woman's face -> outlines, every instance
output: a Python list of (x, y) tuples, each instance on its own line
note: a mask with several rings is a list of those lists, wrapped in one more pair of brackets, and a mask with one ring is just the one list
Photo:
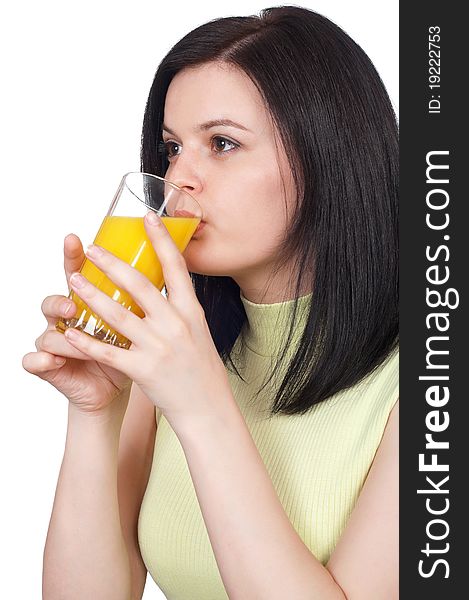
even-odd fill
[(183, 70), (175, 76), (168, 89), (164, 112), (163, 138), (170, 162), (166, 177), (192, 194), (201, 206), (206, 226), (194, 236), (184, 253), (189, 271), (202, 274), (233, 277), (243, 291), (258, 289), (265, 283), (276, 255), (276, 249), (283, 238), (295, 199), (295, 192), (287, 157), (259, 93), (249, 78), (241, 71), (227, 64), (211, 63), (200, 67)]

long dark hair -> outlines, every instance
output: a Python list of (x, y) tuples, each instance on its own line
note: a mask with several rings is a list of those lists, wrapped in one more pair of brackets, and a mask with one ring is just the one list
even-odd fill
[[(211, 62), (223, 62), (236, 66), (249, 76), (259, 91), (275, 123), (288, 156), (298, 195), (298, 204), (279, 252), (278, 267), (293, 259), (298, 268), (294, 286), (296, 299), (305, 281), (311, 283), (312, 294), (305, 329), (272, 403), (271, 414), (304, 414), (314, 405), (357, 383), (381, 364), (398, 345), (398, 132), (395, 114), (383, 83), (368, 56), (341, 28), (320, 14), (304, 8), (286, 6), (264, 9), (259, 16), (217, 18), (191, 31), (172, 48), (159, 65), (147, 100), (142, 133), (141, 165), (143, 171), (163, 175), (169, 166), (161, 145), (163, 113), (166, 94), (173, 77), (183, 69)], [(247, 318), (240, 297), (240, 289), (232, 277), (191, 274), (197, 297), (203, 308), (215, 345), (225, 365), (230, 364), (240, 376), (231, 352)], [(269, 378), (257, 393), (268, 383), (283, 360), (296, 323), (297, 305), (294, 301), (292, 320), (285, 345)]]

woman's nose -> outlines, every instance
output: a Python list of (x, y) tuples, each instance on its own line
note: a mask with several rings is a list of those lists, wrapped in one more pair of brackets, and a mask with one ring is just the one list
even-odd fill
[(168, 179), (181, 188), (192, 194), (196, 194), (202, 191), (203, 186), (201, 178), (197, 170), (196, 165), (191, 162), (181, 155), (177, 159), (176, 163), (171, 165), (170, 166), (166, 175)]

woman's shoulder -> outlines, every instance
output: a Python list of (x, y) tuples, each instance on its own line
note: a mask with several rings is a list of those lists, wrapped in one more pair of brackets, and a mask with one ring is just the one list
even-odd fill
[(399, 396), (399, 347), (397, 346), (388, 355), (371, 373), (355, 386), (355, 399), (357, 403), (357, 412), (368, 422), (368, 426), (376, 429), (377, 432), (382, 432), (391, 412), (397, 403)]
[(399, 346), (396, 346), (381, 362), (373, 371), (362, 380), (365, 388), (380, 388), (389, 389), (390, 392), (398, 386), (399, 378)]
[(367, 432), (367, 437), (374, 430), (378, 439), (381, 435), (389, 416), (399, 397), (399, 348), (397, 347), (370, 373), (354, 385), (341, 391), (322, 403), (321, 412), (335, 414), (334, 422), (344, 424), (348, 430)]

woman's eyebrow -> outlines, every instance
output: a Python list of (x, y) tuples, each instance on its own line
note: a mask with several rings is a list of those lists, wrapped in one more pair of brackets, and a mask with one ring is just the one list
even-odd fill
[[(193, 129), (196, 131), (206, 131), (214, 127), (224, 126), (225, 127), (232, 127), (237, 128), (244, 131), (251, 132), (248, 128), (230, 119), (214, 119), (198, 125)], [(164, 124), (161, 126), (164, 130), (172, 135), (176, 135), (177, 134), (166, 125)]]

